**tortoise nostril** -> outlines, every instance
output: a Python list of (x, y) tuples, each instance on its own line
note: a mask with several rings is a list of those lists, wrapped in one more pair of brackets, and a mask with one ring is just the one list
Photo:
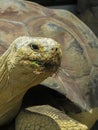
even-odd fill
[(52, 48), (51, 50), (55, 52), (58, 51), (58, 48)]
[(58, 51), (58, 48), (55, 48), (55, 51)]

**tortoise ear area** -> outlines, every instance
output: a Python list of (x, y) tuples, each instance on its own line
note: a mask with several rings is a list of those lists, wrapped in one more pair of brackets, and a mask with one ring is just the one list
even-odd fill
[(41, 84), (50, 88), (62, 94), (63, 95), (77, 106), (81, 111), (84, 110), (88, 111), (90, 110), (89, 101), (88, 103), (84, 97), (86, 95), (83, 95), (83, 93), (79, 88), (74, 82), (75, 81), (71, 81), (71, 79), (66, 78), (65, 72), (64, 74), (62, 71), (59, 71), (57, 75), (57, 76), (50, 77), (43, 81)]

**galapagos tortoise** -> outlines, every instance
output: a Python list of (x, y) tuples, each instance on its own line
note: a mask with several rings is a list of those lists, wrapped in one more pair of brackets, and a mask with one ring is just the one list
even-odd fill
[[(9, 120), (16, 115), (19, 109), (20, 105), (16, 102), (21, 102), (20, 99), (22, 99), (25, 91), (29, 86), (29, 88), (37, 84), (43, 80), (50, 75), (50, 70), (54, 73), (57, 69), (59, 65), (60, 61), (60, 54), (59, 56), (60, 51), (56, 42), (61, 43), (62, 54), (62, 58), (61, 65), (57, 73), (51, 77), (45, 80), (42, 84), (47, 86), (58, 91), (67, 97), (68, 99), (82, 110), (89, 110), (94, 108), (98, 106), (98, 100), (97, 102), (98, 97), (97, 92), (98, 94), (98, 88), (97, 84), (98, 80), (98, 74), (97, 70), (98, 64), (98, 40), (90, 29), (75, 16), (71, 13), (65, 10), (49, 9), (37, 4), (26, 1), (18, 0), (1, 0), (0, 3), (0, 45), (1, 63), (2, 69), (0, 69), (1, 79), (0, 88), (2, 88), (0, 91), (1, 92), (0, 97), (1, 95), (0, 101), (1, 105), (0, 110), (0, 120), (1, 125)], [(37, 106), (35, 107), (29, 108), (25, 111), (29, 114), (28, 110), (32, 112), (32, 117), (36, 116), (36, 112), (40, 115), (45, 114), (45, 115), (49, 112), (48, 116), (56, 120), (55, 129), (52, 130), (59, 129), (63, 130), (68, 129), (81, 129), (86, 130), (87, 127), (78, 122), (57, 110), (48, 106)], [(25, 67), (25, 72), (20, 73), (20, 69), (14, 69), (15, 66), (18, 65), (18, 58), (22, 55), (26, 55), (26, 59), (28, 59), (28, 54), (30, 54), (31, 50), (25, 47), (19, 52), (20, 54), (18, 57), (15, 52), (15, 51), (25, 45), (23, 44), (29, 45), (30, 42), (30, 47), (37, 51), (39, 50), (38, 46), (42, 45), (40, 50), (43, 58), (39, 57), (37, 62), (35, 59), (38, 58), (34, 56), (35, 60), (34, 58), (32, 65), (37, 66), (38, 70), (34, 67), (34, 71), (38, 76), (36, 83), (32, 83), (33, 78), (37, 79), (28, 74), (29, 78), (27, 76), (28, 71), (31, 71), (27, 67), (28, 64), (25, 62), (26, 66)], [(33, 124), (35, 120), (34, 126), (31, 122), (32, 128), (23, 120), (23, 122), (19, 115), (16, 122), (16, 129), (25, 129), (28, 125), (28, 129), (35, 129), (35, 126), (39, 129), (43, 127), (44, 123), (40, 126), (42, 118), (36, 117), (38, 121), (40, 120), (39, 124), (36, 124), (36, 120), (34, 117)], [(40, 75), (41, 71), (39, 67), (45, 65), (49, 70), (43, 70), (43, 74)], [(11, 53), (9, 59), (7, 64), (5, 57)], [(46, 53), (44, 50), (45, 47), (50, 53), (46, 57)], [(9, 47), (9, 44), (12, 42), (17, 45)], [(23, 61), (22, 63), (20, 59), (21, 66), (21, 70), (24, 70), (23, 65)], [(73, 118), (77, 119), (77, 114), (71, 115)], [(19, 84), (20, 89), (15, 88), (16, 84)], [(50, 43), (51, 41), (53, 44), (53, 51)], [(10, 75), (14, 82), (11, 83)], [(10, 82), (5, 82), (8, 78)], [(15, 99), (14, 94), (18, 94)], [(31, 119), (27, 119), (29, 124)], [(54, 57), (57, 55), (56, 62)], [(9, 72), (11, 67), (13, 71)], [(56, 49), (54, 46), (54, 42), (56, 45)], [(11, 112), (7, 114), (7, 110)], [(49, 126), (46, 130), (51, 128)], [(25, 57), (20, 57), (23, 58), (25, 61)], [(31, 56), (29, 59), (32, 61)], [(34, 45), (31, 45), (33, 41)], [(16, 59), (13, 57), (16, 55)], [(22, 80), (22, 84), (20, 81), (18, 80)], [(1, 124), (2, 119), (4, 119), (2, 123)], [(20, 125), (24, 123), (26, 125)], [(52, 53), (53, 57), (50, 56)], [(16, 64), (14, 65), (13, 60)], [(48, 64), (46, 63), (48, 59)], [(26, 36), (24, 37), (20, 37), (21, 36)], [(17, 40), (14, 40), (19, 37)], [(50, 67), (53, 65), (53, 68)], [(8, 83), (8, 87), (6, 83)], [(49, 57), (51, 60), (50, 62)], [(39, 58), (41, 61), (40, 63)], [(45, 64), (42, 63), (45, 62)]]

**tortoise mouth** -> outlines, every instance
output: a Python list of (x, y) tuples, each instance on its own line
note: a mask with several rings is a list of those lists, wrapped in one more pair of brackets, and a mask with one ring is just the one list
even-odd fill
[(32, 62), (42, 67), (49, 68), (54, 67), (52, 66), (56, 66), (56, 67), (60, 65), (58, 64), (55, 62), (55, 63), (50, 61), (46, 62), (42, 61), (34, 60)]
[(57, 60), (53, 61), (55, 60), (51, 61), (53, 60), (49, 61), (51, 60), (44, 62), (46, 61), (38, 60), (33, 60), (32, 63), (39, 68), (43, 70), (45, 69), (47, 71), (51, 72), (55, 72), (59, 69), (60, 65), (60, 62)]

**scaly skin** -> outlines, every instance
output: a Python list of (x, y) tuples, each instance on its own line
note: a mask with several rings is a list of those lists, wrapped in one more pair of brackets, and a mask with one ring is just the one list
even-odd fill
[(88, 130), (87, 126), (80, 123), (69, 117), (65, 114), (54, 108), (48, 105), (44, 105), (40, 106), (37, 106), (33, 107), (35, 106), (26, 109), (26, 110), (21, 112), (16, 119), (15, 130), (37, 130), (35, 129), (39, 130), (43, 130), (41, 129), (46, 130)]
[(61, 51), (60, 46), (58, 43), (51, 39), (47, 38), (43, 38), (35, 37), (37, 38), (28, 37), (24, 36), (26, 37), (21, 37), (15, 40), (8, 49), (0, 58), (0, 104), (0, 125), (2, 125), (6, 123), (12, 119), (17, 113), (18, 112), (21, 105), (22, 99), (25, 93), (29, 88), (38, 84), (49, 76), (50, 76), (55, 72), (56, 72), (59, 66), (60, 66), (61, 56)]

